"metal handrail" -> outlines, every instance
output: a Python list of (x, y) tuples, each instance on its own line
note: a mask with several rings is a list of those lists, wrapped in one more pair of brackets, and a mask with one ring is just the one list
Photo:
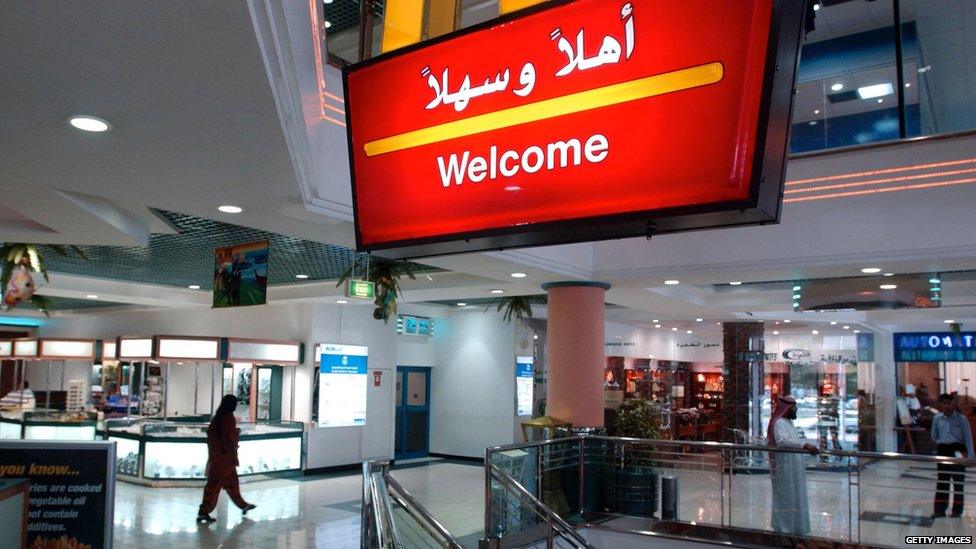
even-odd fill
[[(540, 447), (558, 443), (585, 440), (599, 440), (619, 443), (709, 449), (714, 450), (739, 450), (784, 453), (806, 453), (804, 449), (775, 446), (740, 444), (708, 441), (693, 441), (632, 438), (585, 434), (578, 434), (565, 437), (525, 443), (519, 443), (490, 447), (485, 452), (489, 455), (503, 451)], [(904, 454), (893, 452), (867, 452), (820, 449), (820, 454), (869, 460), (876, 459), (917, 461), (934, 463), (976, 466), (976, 460), (943, 456)]]
[(404, 509), (414, 517), (428, 532), (440, 537), (443, 544), (451, 549), (463, 549), (463, 547), (455, 537), (438, 521), (411, 495), (394, 479), (388, 473), (388, 469), (384, 469), (384, 477), (388, 486), (393, 489), (394, 497), (399, 499)]
[[(545, 518), (550, 531), (555, 530), (557, 525), (562, 530), (561, 534), (564, 538), (574, 543), (579, 547), (589, 549), (596, 549), (588, 541), (579, 534), (576, 530), (544, 503), (529, 492), (516, 480), (496, 465), (486, 459), (486, 469), (489, 479), (495, 478), (508, 489), (513, 491), (525, 502), (537, 508)], [(490, 530), (490, 524), (486, 523), (486, 537)], [(550, 532), (550, 548), (552, 537)]]
[(363, 497), (361, 513), (361, 549), (395, 549), (402, 546), (393, 521), (393, 513), (386, 488), (383, 474), (379, 474), (379, 480), (383, 482), (384, 486), (379, 486), (374, 477), (376, 470), (385, 471), (389, 469), (389, 462), (383, 461), (363, 461)]

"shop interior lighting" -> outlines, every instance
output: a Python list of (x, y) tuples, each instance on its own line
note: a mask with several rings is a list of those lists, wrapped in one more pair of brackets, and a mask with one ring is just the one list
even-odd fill
[(888, 277), (894, 276), (894, 273), (884, 273), (883, 276)]
[(788, 319), (784, 319), (786, 320), (783, 320), (783, 322), (788, 324), (789, 323), (792, 321)]
[(513, 278), (526, 278), (528, 274), (521, 272), (514, 272), (509, 275)]
[(70, 116), (67, 121), (69, 125), (76, 129), (88, 132), (93, 132), (98, 133), (107, 131), (112, 127), (109, 123), (102, 119), (96, 117), (85, 115)]
[(324, 21), (324, 27), (328, 29), (329, 28), (331, 27), (331, 22), (329, 21)]
[(742, 282), (740, 281), (733, 281), (728, 283), (731, 286), (738, 286), (742, 284)]
[(821, 5), (819, 3), (815, 3), (813, 6), (813, 10), (815, 11), (819, 11), (821, 9)]
[(678, 332), (678, 328), (676, 327), (672, 327), (672, 331), (676, 332), (677, 330)]
[(844, 325), (842, 328), (845, 330), (849, 330), (850, 328), (850, 326), (848, 325)]
[(792, 289), (793, 289), (794, 293), (795, 292), (801, 291), (802, 287), (799, 285), (794, 285)]
[(97, 299), (100, 297), (96, 294), (86, 294), (85, 298), (86, 297), (88, 299)]
[(663, 326), (660, 324), (655, 324), (654, 327), (656, 328), (660, 328)]
[(811, 333), (813, 335), (819, 335), (819, 331), (817, 330), (812, 330)]
[(340, 299), (335, 302), (338, 304), (346, 304), (349, 302), (346, 300)]
[(876, 101), (880, 104), (884, 102), (884, 99), (882, 98), (880, 98)]
[(950, 319), (947, 319), (943, 321), (947, 324), (951, 324), (955, 323), (955, 320)]
[(838, 322), (836, 321), (831, 321), (830, 324), (831, 325), (833, 326), (838, 324)]
[(689, 334), (693, 334), (693, 330), (686, 330), (686, 333)]
[(703, 318), (696, 318), (696, 322), (702, 322), (703, 320)]
[(831, 90), (834, 91), (838, 91), (842, 90), (844, 87), (843, 83), (838, 82), (831, 85)]
[(539, 337), (538, 334), (534, 334), (533, 336), (533, 340), (538, 340)]
[(202, 287), (201, 286), (196, 284), (192, 284), (188, 286), (188, 289), (194, 290), (198, 290)]
[(309, 275), (305, 274), (297, 274), (296, 273), (295, 278), (304, 280), (309, 278)]
[(664, 280), (665, 285), (676, 285), (680, 284), (680, 281), (675, 279)]
[(780, 333), (780, 332), (775, 330), (771, 333), (774, 335), (779, 335)]
[(466, 302), (458, 302), (457, 301), (456, 306), (461, 307), (463, 307), (467, 305)]
[(862, 267), (861, 272), (865, 274), (875, 274), (881, 272), (880, 268), (873, 267), (869, 267), (867, 268), (863, 268)]
[(934, 278), (930, 278), (928, 282), (931, 284), (939, 284), (941, 283), (941, 279), (937, 277), (932, 277)]
[(910, 88), (911, 87), (911, 83), (910, 82), (906, 82), (905, 85), (906, 88)]
[(870, 85), (857, 88), (857, 93), (860, 99), (867, 99), (880, 98), (894, 93), (893, 83), (887, 82), (879, 84)]
[(654, 323), (658, 323), (661, 321), (658, 319), (653, 319), (652, 322)]
[(237, 214), (243, 212), (243, 208), (239, 206), (233, 205), (221, 205), (217, 207), (217, 210), (223, 213), (233, 214)]
[(897, 285), (893, 284), (883, 284), (879, 286), (880, 289), (885, 290), (892, 290), (897, 289)]
[(801, 294), (793, 294), (792, 298), (795, 300), (797, 300), (801, 298), (802, 297)]
[(815, 115), (819, 115), (821, 111), (819, 110), (821, 109), (815, 109), (814, 112)]
[(855, 334), (862, 332), (860, 330), (856, 329), (854, 331)]
[(500, 289), (494, 289), (490, 290), (491, 295), (492, 294), (500, 294), (504, 293), (504, 290)]

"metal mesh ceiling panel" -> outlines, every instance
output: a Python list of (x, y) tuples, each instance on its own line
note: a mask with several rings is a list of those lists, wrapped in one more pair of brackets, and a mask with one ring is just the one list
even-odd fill
[[(40, 247), (49, 271), (77, 275), (182, 287), (195, 284), (207, 289), (211, 288), (214, 270), (214, 250), (218, 247), (264, 240), (270, 241), (269, 258), (269, 284), (297, 283), (296, 274), (307, 274), (309, 280), (326, 280), (338, 278), (350, 265), (356, 253), (350, 249), (225, 223), (176, 212), (158, 210), (159, 214), (177, 230), (177, 234), (151, 234), (148, 247), (79, 246), (88, 257), (88, 262), (72, 253), (65, 257), (46, 246)], [(428, 273), (438, 270), (427, 266)]]

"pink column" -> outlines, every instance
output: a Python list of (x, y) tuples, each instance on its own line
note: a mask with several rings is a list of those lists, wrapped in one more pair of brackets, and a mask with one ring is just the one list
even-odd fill
[(605, 364), (604, 338), (605, 302), (605, 292), (611, 285), (597, 282), (557, 282), (542, 285), (548, 293), (547, 365), (548, 375), (547, 400), (547, 415), (570, 422), (576, 427), (602, 427), (604, 423), (604, 403), (603, 380)]

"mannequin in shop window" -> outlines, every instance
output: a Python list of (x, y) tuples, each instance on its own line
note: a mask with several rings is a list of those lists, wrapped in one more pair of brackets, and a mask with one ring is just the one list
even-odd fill
[(225, 490), (235, 504), (245, 515), (256, 506), (245, 501), (241, 495), (236, 467), (239, 465), (238, 454), (239, 431), (233, 414), (239, 401), (234, 395), (224, 395), (207, 431), (208, 458), (207, 469), (207, 482), (204, 490), (203, 499), (198, 512), (197, 523), (206, 524), (216, 521), (210, 514), (216, 508), (221, 488)]
[[(787, 452), (770, 452), (770, 475), (772, 487), (772, 527), (775, 532), (796, 535), (807, 535), (811, 532), (806, 481), (806, 470), (804, 457), (801, 453)], [(797, 407), (795, 399), (791, 394), (777, 398), (767, 431), (767, 445), (782, 448), (801, 449), (812, 455), (819, 454), (819, 449), (810, 443), (806, 443), (793, 423)]]

